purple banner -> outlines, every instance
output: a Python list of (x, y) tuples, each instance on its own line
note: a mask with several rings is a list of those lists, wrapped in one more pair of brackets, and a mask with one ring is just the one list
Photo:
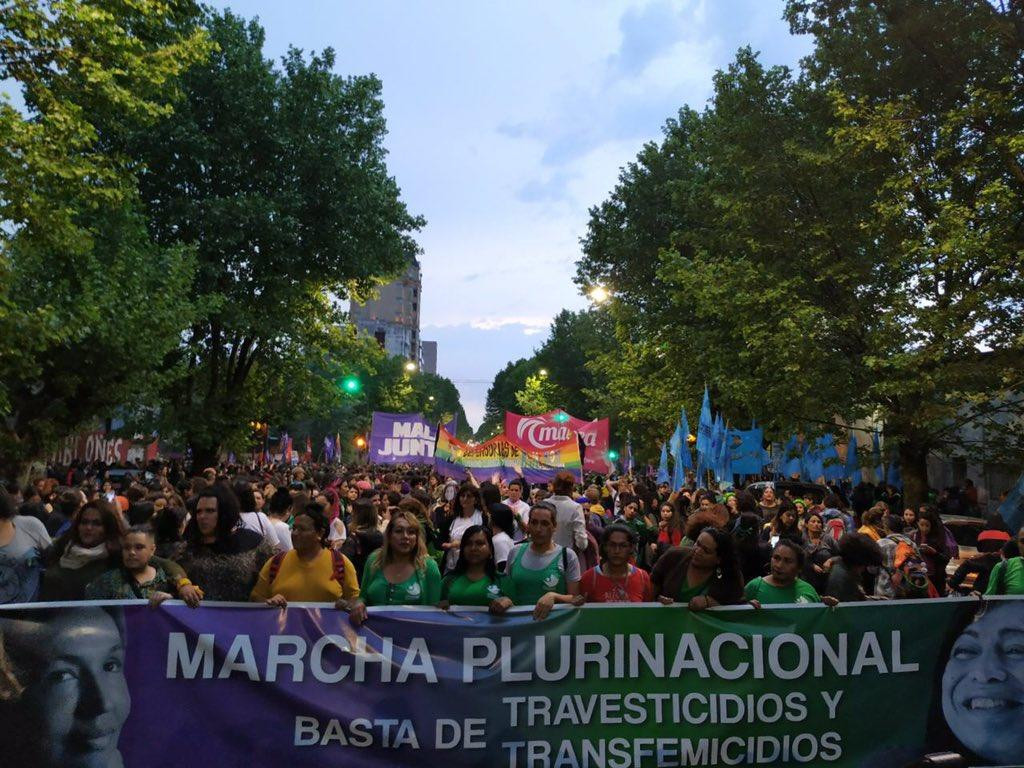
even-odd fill
[(369, 453), (369, 461), (373, 463), (394, 463), (433, 464), (433, 456), (436, 437), (436, 426), (428, 423), (420, 413), (387, 413), (374, 411), (373, 415)]
[[(1024, 756), (1024, 732), (1019, 728), (1020, 680), (1017, 639), (1024, 631), (1024, 601), (1019, 598), (920, 600), (842, 605), (741, 606), (697, 612), (654, 604), (565, 608), (535, 622), (528, 606), (494, 617), (484, 609), (372, 608), (365, 624), (356, 631), (345, 613), (325, 604), (292, 604), (285, 610), (249, 604), (209, 604), (194, 610), (173, 602), (154, 609), (141, 601), (0, 607), (0, 768), (254, 766), (382, 768), (606, 766), (674, 768), (727, 765), (798, 765), (876, 768), (923, 765), (923, 755), (941, 756), (948, 765), (1020, 765)], [(887, 723), (889, 738), (879, 738), (878, 722), (862, 715), (883, 700), (900, 716)]]

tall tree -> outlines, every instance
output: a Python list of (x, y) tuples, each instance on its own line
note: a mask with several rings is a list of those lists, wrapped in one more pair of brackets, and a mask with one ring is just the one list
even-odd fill
[[(1021, 416), (1024, 322), (1020, 240), (1019, 113), (1021, 58), (1021, 6), (983, 2), (791, 2), (788, 13), (795, 30), (816, 35), (816, 50), (796, 77), (785, 68), (766, 68), (746, 49), (716, 80), (713, 104), (700, 116), (687, 112), (668, 124), (661, 147), (648, 147), (624, 174), (610, 201), (594, 210), (577, 279), (583, 285), (607, 281), (618, 296), (609, 310), (617, 323), (625, 364), (611, 369), (610, 392), (619, 394), (626, 415), (641, 421), (655, 415), (650, 403), (696, 408), (704, 382), (711, 386), (715, 402), (736, 418), (752, 415), (779, 435), (794, 429), (821, 430), (835, 418), (873, 417), (884, 421), (887, 439), (897, 444), (908, 500), (923, 499), (928, 452), (979, 451), (958, 438), (958, 425), (982, 422), (1008, 438), (1005, 448), (1015, 449), (1011, 425)], [(654, 276), (649, 287), (631, 278), (637, 269)], [(646, 207), (648, 201), (669, 211), (660, 220)], [(629, 377), (643, 392), (629, 399)], [(654, 224), (670, 217), (670, 232)], [(654, 265), (637, 267), (653, 253)], [(654, 172), (670, 166), (667, 178)]]
[(154, 245), (137, 210), (133, 158), (113, 149), (105, 137), (127, 130), (147, 130), (171, 112), (176, 75), (209, 54), (210, 46), (193, 2), (153, 0), (99, 3), (76, 1), (9, 0), (0, 7), (0, 78), (20, 88), (24, 108), (0, 101), (0, 373), (0, 476), (16, 476), (66, 435), (133, 402), (168, 349), (177, 344), (182, 326), (194, 313), (187, 291), (195, 264), (186, 249)]
[(131, 134), (125, 148), (145, 164), (140, 184), (152, 231), (162, 244), (195, 244), (200, 272), (191, 291), (206, 313), (186, 330), (182, 346), (167, 361), (168, 370), (183, 370), (161, 394), (163, 425), (182, 434), (200, 464), (214, 460), (224, 436), (241, 428), (253, 415), (249, 410), (257, 380), (278, 380), (291, 355), (336, 320), (322, 309), (328, 298), (357, 296), (403, 269), (418, 249), (411, 235), (424, 221), (408, 213), (387, 170), (382, 142), (385, 132), (380, 82), (374, 76), (342, 77), (333, 73), (334, 53), (330, 49), (307, 58), (292, 48), (277, 69), (261, 55), (265, 36), (259, 25), (226, 12), (207, 16), (208, 32), (219, 48), (209, 62), (193, 67), (181, 78), (185, 96), (172, 117), (153, 130)]

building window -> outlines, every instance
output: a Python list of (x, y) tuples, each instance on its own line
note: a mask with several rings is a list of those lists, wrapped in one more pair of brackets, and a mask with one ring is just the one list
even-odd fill
[(386, 332), (382, 330), (377, 330), (374, 335), (381, 348), (385, 348), (386, 336)]

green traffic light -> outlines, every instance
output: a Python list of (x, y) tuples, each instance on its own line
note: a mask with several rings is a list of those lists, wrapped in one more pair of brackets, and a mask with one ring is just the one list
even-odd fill
[(565, 412), (558, 412), (553, 416), (553, 420), (557, 423), (564, 423), (568, 421), (569, 417)]
[(619, 455), (617, 451), (613, 450), (609, 450), (607, 455), (609, 460), (613, 461), (617, 460)]
[(354, 376), (348, 376), (342, 380), (342, 387), (345, 392), (351, 394), (357, 394), (362, 389), (362, 383), (358, 377)]

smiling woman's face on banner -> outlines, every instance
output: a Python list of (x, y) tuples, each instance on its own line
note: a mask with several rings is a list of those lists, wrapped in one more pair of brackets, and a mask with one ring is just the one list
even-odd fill
[(990, 605), (981, 617), (966, 628), (954, 644), (942, 681), (942, 706), (945, 719), (953, 733), (965, 746), (985, 760), (1007, 765), (1019, 765), (1024, 759), (1024, 604), (1017, 602), (997, 602)]
[(125, 649), (122, 631), (109, 613), (99, 608), (54, 612), (43, 622), (14, 618), (0, 622), (7, 665), (8, 684), (21, 689), (17, 698), (5, 704), (15, 743), (5, 743), (3, 747), (12, 763), (27, 768), (59, 766), (63, 768), (118, 768), (123, 764), (117, 742), (132, 705), (124, 672)]

